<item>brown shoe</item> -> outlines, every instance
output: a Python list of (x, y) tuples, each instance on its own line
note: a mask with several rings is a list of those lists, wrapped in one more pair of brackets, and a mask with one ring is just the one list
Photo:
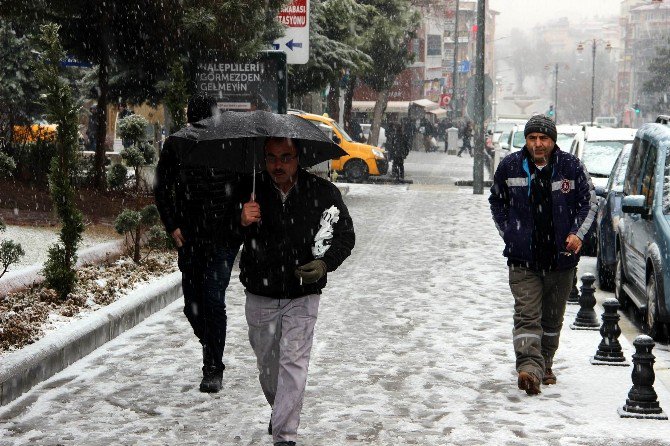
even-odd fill
[(551, 385), (556, 384), (557, 380), (556, 375), (553, 373), (551, 368), (547, 368), (544, 373), (543, 379), (542, 380), (542, 384), (545, 385)]
[(518, 373), (518, 386), (520, 390), (525, 390), (528, 395), (536, 395), (541, 393), (540, 388), (540, 383), (539, 379), (532, 374), (528, 372), (523, 371)]

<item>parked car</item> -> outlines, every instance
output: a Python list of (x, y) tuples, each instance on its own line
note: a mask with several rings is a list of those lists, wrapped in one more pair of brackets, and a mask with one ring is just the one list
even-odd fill
[(385, 151), (378, 147), (356, 142), (351, 138), (343, 128), (338, 125), (336, 121), (328, 117), (295, 110), (289, 110), (288, 113), (297, 115), (309, 121), (318, 126), (324, 124), (328, 126), (332, 129), (332, 139), (348, 154), (331, 162), (331, 168), (337, 172), (345, 175), (348, 180), (355, 182), (365, 181), (371, 175), (375, 176), (384, 175), (388, 172), (389, 163)]
[(492, 140), (496, 149), (500, 149), (509, 150), (508, 143), (509, 134), (516, 125), (524, 126), (528, 119), (518, 118), (500, 118), (495, 122)]
[(667, 172), (670, 167), (670, 128), (662, 124), (650, 123), (642, 126), (637, 132), (632, 147), (624, 181), (622, 204), (623, 214), (617, 227), (616, 240), (617, 261), (615, 275), (615, 297), (624, 305), (630, 301), (643, 313), (645, 331), (652, 337), (658, 339), (667, 335), (667, 324), (670, 320), (670, 177)]
[[(590, 175), (595, 187), (605, 188), (610, 174), (618, 156), (626, 143), (632, 143), (635, 135), (635, 129), (625, 128), (608, 128), (587, 127), (576, 134), (571, 145), (570, 152), (581, 160)], [(582, 251), (584, 255), (597, 255), (597, 237), (595, 225), (592, 225), (584, 240)]]
[(616, 229), (622, 214), (621, 205), (624, 181), (632, 144), (626, 144), (620, 153), (615, 163), (605, 188), (597, 187), (595, 192), (599, 197), (599, 204), (596, 225), (596, 231), (598, 244), (597, 249), (597, 260), (596, 267), (601, 289), (609, 291), (614, 290), (614, 281), (616, 266), (616, 251), (615, 247), (616, 235)]
[[(382, 148), (385, 147), (386, 140), (387, 140), (386, 136), (385, 129), (384, 127), (380, 127), (378, 142), (377, 146)], [(371, 128), (371, 124), (360, 124), (361, 128), (362, 128), (363, 134), (365, 141), (369, 141), (370, 132)]]
[(507, 144), (507, 148), (510, 154), (511, 153), (521, 150), (525, 144), (525, 134), (524, 136), (525, 123), (523, 124), (517, 124), (513, 126), (508, 136)]
[(586, 129), (576, 134), (569, 152), (576, 156), (582, 161), (592, 178), (594, 186), (600, 186), (605, 187), (614, 164), (625, 143), (632, 143), (635, 136), (635, 129), (627, 128), (608, 128), (586, 127)]
[(561, 149), (566, 151), (569, 150), (575, 135), (583, 128), (576, 125), (560, 124), (562, 125), (557, 125), (557, 139), (556, 143)]

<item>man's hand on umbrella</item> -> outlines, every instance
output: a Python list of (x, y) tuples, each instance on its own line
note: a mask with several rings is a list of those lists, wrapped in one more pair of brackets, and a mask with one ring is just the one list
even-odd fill
[(578, 254), (582, 247), (582, 240), (574, 234), (569, 234), (566, 240), (566, 249), (569, 251), (573, 252), (574, 254)]
[(241, 217), (241, 222), (242, 226), (246, 227), (253, 223), (258, 223), (261, 219), (261, 214), (260, 207), (258, 203), (254, 201), (249, 201), (243, 205)]
[(177, 247), (180, 248), (185, 244), (185, 239), (182, 234), (180, 228), (176, 228), (171, 234), (172, 237)]

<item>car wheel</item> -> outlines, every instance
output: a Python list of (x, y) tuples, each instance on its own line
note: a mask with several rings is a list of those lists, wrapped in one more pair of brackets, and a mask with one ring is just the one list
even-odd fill
[(658, 291), (656, 275), (654, 271), (652, 270), (647, 281), (646, 289), (647, 305), (647, 309), (644, 321), (644, 328), (646, 333), (655, 340), (659, 340), (663, 331), (661, 325), (658, 320)]
[(351, 159), (345, 164), (344, 168), (345, 174), (348, 180), (354, 182), (362, 182), (368, 179), (369, 173), (367, 164), (363, 160), (359, 159)]
[(623, 269), (623, 253), (620, 249), (617, 254), (617, 259), (615, 273), (615, 281), (614, 292), (615, 296), (619, 303), (621, 308), (624, 309), (626, 308), (628, 304), (627, 297), (623, 288), (624, 283), (625, 285), (625, 275)]
[(612, 291), (615, 287), (615, 272), (609, 267), (603, 264), (600, 249), (598, 249), (597, 256), (597, 261), (596, 266), (600, 288), (606, 291)]

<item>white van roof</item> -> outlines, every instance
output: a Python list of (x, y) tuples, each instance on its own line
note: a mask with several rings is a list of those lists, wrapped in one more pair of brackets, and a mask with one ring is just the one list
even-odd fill
[(635, 137), (636, 129), (630, 128), (604, 128), (590, 127), (586, 129), (585, 140), (588, 141), (633, 141)]

